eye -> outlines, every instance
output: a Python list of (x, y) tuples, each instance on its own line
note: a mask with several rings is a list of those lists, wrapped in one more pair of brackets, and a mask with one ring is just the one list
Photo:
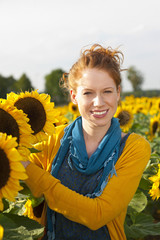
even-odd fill
[(86, 92), (84, 92), (83, 95), (88, 95), (92, 93), (88, 91)]
[(108, 94), (113, 92), (110, 90), (106, 90), (103, 92)]

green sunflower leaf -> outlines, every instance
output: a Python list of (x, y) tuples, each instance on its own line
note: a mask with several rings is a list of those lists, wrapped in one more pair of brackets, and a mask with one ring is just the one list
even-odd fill
[(125, 223), (124, 228), (125, 226), (125, 232), (128, 240), (134, 239), (134, 240), (142, 238), (146, 236), (160, 236), (160, 222), (156, 223), (154, 223), (154, 220), (152, 216), (142, 213), (141, 213), (137, 215), (135, 219), (135, 223), (129, 226), (125, 221)]
[(4, 214), (0, 214), (0, 222), (4, 229), (4, 235), (3, 240), (32, 240), (38, 238), (42, 236), (44, 231), (44, 227), (42, 226), (37, 222), (26, 217), (8, 213), (2, 213)]
[(139, 189), (148, 190), (151, 188), (151, 182), (147, 179), (146, 179), (142, 176), (141, 180), (139, 184)]
[(133, 215), (131, 214), (139, 213), (143, 211), (147, 205), (147, 198), (144, 193), (139, 190), (135, 193), (135, 194), (128, 206), (128, 208), (127, 213)]
[(41, 152), (41, 151), (33, 147), (34, 148), (29, 148), (30, 152), (33, 153), (37, 153)]

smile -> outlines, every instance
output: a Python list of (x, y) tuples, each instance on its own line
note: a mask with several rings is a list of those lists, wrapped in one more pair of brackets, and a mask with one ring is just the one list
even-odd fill
[(105, 114), (109, 111), (107, 110), (103, 111), (93, 111), (92, 114), (95, 115), (99, 115), (100, 116)]

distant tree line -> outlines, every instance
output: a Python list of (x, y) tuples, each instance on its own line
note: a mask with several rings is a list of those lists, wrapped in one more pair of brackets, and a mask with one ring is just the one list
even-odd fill
[(136, 66), (132, 66), (128, 68), (127, 73), (126, 71), (128, 81), (131, 83), (132, 87), (132, 91), (124, 92), (122, 92), (122, 98), (126, 96), (133, 95), (136, 97), (159, 97), (160, 95), (160, 90), (142, 90), (142, 86), (144, 82), (144, 78), (141, 72), (134, 67)]
[(134, 97), (140, 97), (138, 98), (142, 97), (146, 97), (150, 98), (155, 97), (160, 97), (160, 90), (142, 90), (138, 91), (126, 91), (121, 93), (121, 99), (123, 99), (127, 96), (134, 95)]
[[(69, 98), (67, 92), (64, 92), (64, 91), (59, 85), (60, 80), (64, 72), (62, 69), (58, 69), (51, 71), (51, 73), (45, 76), (45, 86), (44, 93), (48, 93), (51, 97), (51, 100), (54, 101), (55, 105), (59, 105), (66, 104), (69, 102)], [(0, 76), (0, 98), (4, 98), (5, 100), (7, 93), (13, 92), (18, 93), (22, 92), (29, 91), (35, 90), (35, 89), (34, 85), (33, 87), (31, 81), (26, 74), (22, 74), (22, 75), (17, 81), (13, 76), (5, 77), (1, 75)]]
[[(60, 105), (67, 104), (69, 101), (69, 94), (62, 89), (59, 85), (61, 79), (64, 72), (62, 69), (56, 69), (47, 74), (44, 78), (44, 93), (48, 93), (51, 97), (51, 99), (55, 104), (56, 105)], [(27, 75), (24, 73), (19, 79), (15, 79), (13, 76), (5, 77), (1, 75), (0, 76), (0, 98), (6, 98), (6, 94), (11, 92), (12, 91), (16, 93), (18, 93), (22, 91), (30, 91), (35, 89)], [(128, 81), (130, 81), (133, 91), (131, 92), (122, 92), (122, 97), (128, 95), (132, 94), (136, 96), (146, 96), (150, 97), (155, 95), (159, 95), (160, 97), (160, 91), (156, 90), (146, 91), (142, 91), (142, 85), (144, 81), (143, 74), (139, 71), (133, 66), (131, 66), (127, 71), (126, 73)]]
[(56, 69), (52, 71), (51, 72), (51, 73), (45, 76), (45, 88), (44, 92), (47, 93), (51, 96), (52, 100), (53, 102), (54, 100), (55, 105), (59, 105), (68, 104), (69, 100), (69, 96), (68, 92), (63, 89), (60, 85), (61, 79), (63, 75), (64, 71), (61, 69)]
[(127, 78), (130, 83), (131, 83), (133, 91), (141, 91), (142, 89), (142, 85), (144, 81), (144, 78), (141, 72), (137, 70), (134, 66), (132, 66), (128, 68), (127, 73)]
[(1, 75), (0, 76), (0, 98), (6, 98), (6, 94), (11, 92), (12, 91), (18, 93), (16, 92), (25, 91), (30, 91), (34, 88), (31, 83), (31, 82), (27, 76), (26, 74), (22, 74), (22, 75), (17, 81), (13, 76), (5, 77)]

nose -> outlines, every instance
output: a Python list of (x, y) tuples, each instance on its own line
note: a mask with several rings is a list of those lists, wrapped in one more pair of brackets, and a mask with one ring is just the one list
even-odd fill
[(104, 105), (104, 101), (102, 96), (101, 95), (97, 95), (97, 97), (96, 95), (93, 101), (94, 102), (94, 106), (100, 106)]

